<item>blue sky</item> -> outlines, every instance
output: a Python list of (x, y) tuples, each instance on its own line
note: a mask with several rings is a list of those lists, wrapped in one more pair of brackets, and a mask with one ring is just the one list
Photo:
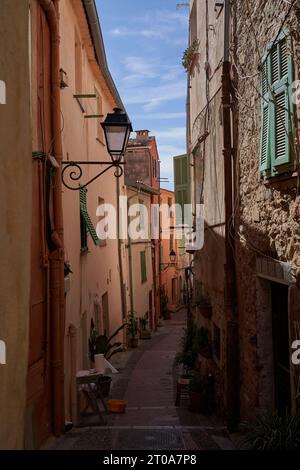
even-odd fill
[(96, 0), (106, 51), (107, 58), (110, 70), (135, 130), (142, 129), (149, 129), (152, 135), (156, 135), (161, 162), (161, 177), (169, 177), (170, 183), (161, 185), (172, 190), (173, 184), (173, 164), (172, 157), (186, 152), (185, 133), (186, 119), (185, 114), (186, 92), (186, 74), (181, 64), (182, 55), (187, 46), (188, 16), (188, 7), (183, 7), (176, 11), (176, 0)]

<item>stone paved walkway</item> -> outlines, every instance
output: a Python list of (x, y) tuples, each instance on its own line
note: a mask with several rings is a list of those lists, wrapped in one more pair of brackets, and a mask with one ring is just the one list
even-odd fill
[(172, 314), (172, 320), (166, 321), (164, 326), (155, 333), (151, 340), (143, 341), (138, 349), (129, 351), (118, 356), (114, 363), (121, 373), (114, 376), (111, 394), (111, 398), (125, 398), (128, 402), (125, 415), (108, 415), (108, 425), (73, 429), (62, 438), (52, 443), (51, 448), (60, 449), (105, 450), (194, 450), (233, 449), (233, 445), (229, 438), (224, 424), (215, 418), (195, 414), (188, 411), (187, 403), (183, 403), (179, 409), (174, 406), (175, 398), (175, 383), (176, 375), (173, 364), (175, 355), (179, 348), (179, 341), (182, 335), (185, 324), (185, 310)]

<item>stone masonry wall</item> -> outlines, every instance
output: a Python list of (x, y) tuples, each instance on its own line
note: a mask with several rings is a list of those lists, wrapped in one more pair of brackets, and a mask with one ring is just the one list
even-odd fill
[[(280, 182), (270, 179), (267, 185), (260, 177), (259, 170), (260, 138), (260, 86), (258, 66), (269, 42), (275, 38), (290, 5), (280, 0), (232, 0), (233, 30), (231, 47), (232, 55), (234, 84), (236, 96), (235, 116), (237, 129), (237, 180), (238, 184), (236, 206), (236, 252), (240, 330), (241, 372), (241, 419), (251, 419), (255, 410), (261, 407), (259, 388), (259, 373), (261, 366), (257, 351), (258, 320), (256, 304), (257, 296), (256, 255), (261, 252), (279, 260), (292, 263), (294, 276), (300, 280), (300, 214), (299, 177)], [(300, 57), (299, 30), (300, 4), (298, 0), (285, 23), (285, 27), (289, 29), (292, 37), (296, 80), (299, 75)], [(297, 152), (299, 159), (299, 148)]]

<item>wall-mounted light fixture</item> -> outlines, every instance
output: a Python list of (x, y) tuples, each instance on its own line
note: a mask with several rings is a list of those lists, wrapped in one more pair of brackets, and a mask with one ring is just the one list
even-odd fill
[[(103, 161), (63, 161), (62, 163), (64, 166), (62, 173), (62, 182), (69, 190), (78, 190), (87, 186), (94, 181), (111, 168), (115, 168), (114, 175), (116, 177), (121, 177), (123, 174), (123, 167), (124, 163), (122, 159), (126, 151), (127, 146), (130, 134), (132, 131), (132, 125), (126, 113), (121, 108), (114, 108), (114, 112), (107, 114), (105, 121), (101, 125), (104, 131), (105, 138), (108, 152), (111, 158), (111, 162)], [(82, 165), (103, 165), (107, 167), (83, 185), (71, 186), (66, 182), (66, 178), (78, 182), (82, 176)]]

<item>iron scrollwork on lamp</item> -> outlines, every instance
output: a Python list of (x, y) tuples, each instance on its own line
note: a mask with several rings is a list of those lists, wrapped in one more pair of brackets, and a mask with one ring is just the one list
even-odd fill
[[(132, 126), (126, 113), (119, 108), (114, 108), (114, 113), (109, 113), (104, 121), (101, 125), (103, 129), (108, 152), (112, 161), (63, 161), (62, 180), (64, 186), (71, 190), (79, 190), (79, 189), (87, 186), (98, 178), (112, 168), (114, 168), (114, 175), (117, 179), (123, 175), (123, 169), (124, 161), (122, 161), (122, 157), (124, 156), (127, 146), (130, 134), (132, 131)], [(68, 180), (78, 182), (81, 178), (83, 174), (82, 165), (98, 165), (107, 166), (103, 170), (84, 184), (73, 187), (67, 182)]]

